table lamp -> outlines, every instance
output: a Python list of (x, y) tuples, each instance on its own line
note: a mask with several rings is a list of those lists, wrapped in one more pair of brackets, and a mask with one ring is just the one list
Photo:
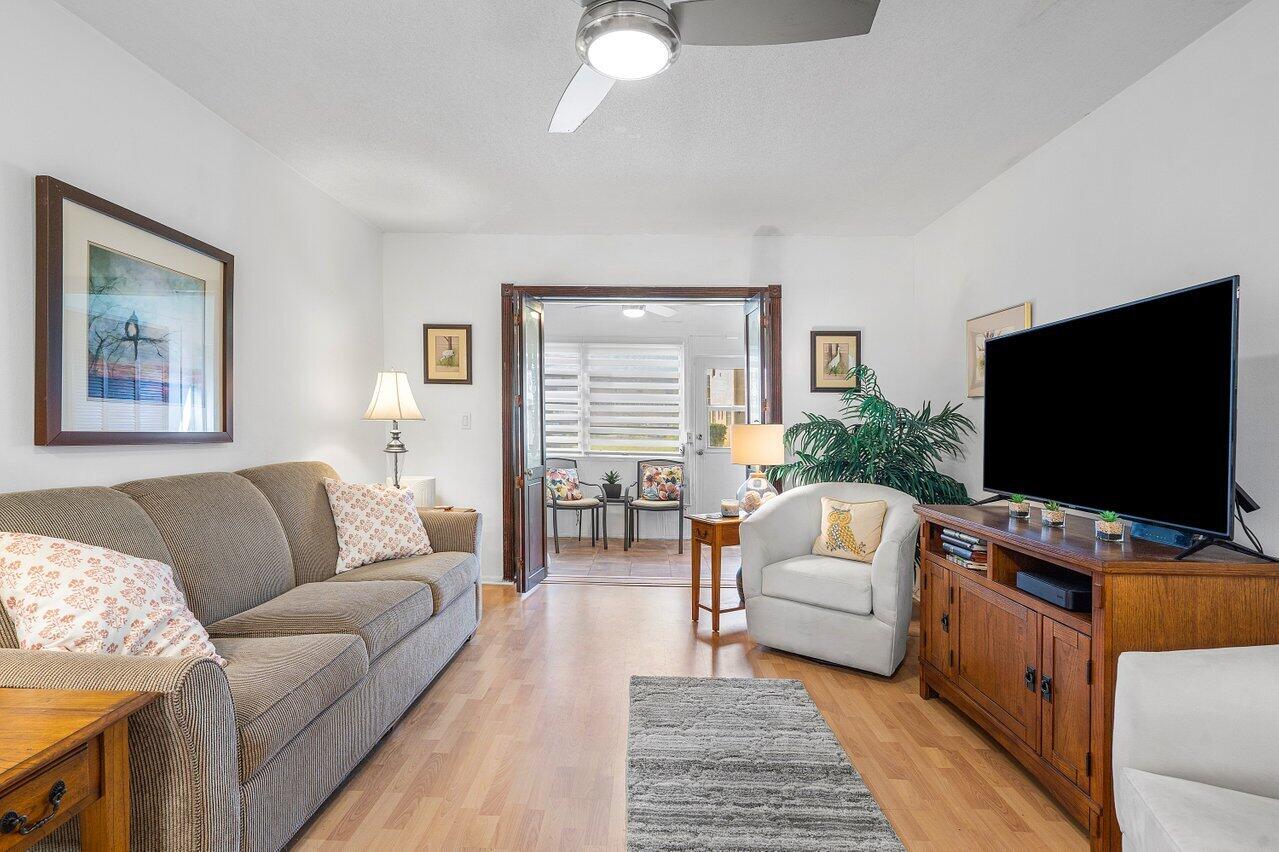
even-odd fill
[(739, 489), (737, 495), (742, 511), (749, 515), (778, 493), (764, 474), (763, 466), (783, 464), (785, 457), (783, 437), (786, 428), (780, 424), (735, 424), (730, 427), (729, 439), (732, 463), (750, 466), (747, 479)]
[(378, 374), (373, 397), (363, 417), (364, 420), (391, 421), (390, 439), (384, 452), (391, 455), (393, 466), (393, 485), (400, 489), (399, 457), (408, 451), (400, 436), (399, 420), (425, 420), (412, 395), (408, 377), (404, 371), (382, 371)]

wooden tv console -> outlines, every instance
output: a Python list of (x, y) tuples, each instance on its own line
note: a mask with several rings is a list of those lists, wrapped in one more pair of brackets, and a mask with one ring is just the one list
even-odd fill
[[(1093, 850), (1119, 850), (1122, 845), (1113, 807), (1110, 758), (1116, 672), (1119, 655), (1126, 651), (1279, 644), (1279, 566), (1211, 547), (1187, 561), (1173, 560), (1176, 549), (1139, 540), (1113, 544), (1096, 541), (1091, 520), (1068, 515), (1065, 529), (1042, 527), (1038, 510), (1026, 521), (1011, 520), (1004, 505), (992, 506), (917, 506), (921, 521), (920, 598), (921, 602), (920, 693), (926, 700), (940, 695), (981, 727), (1026, 767), (1088, 832)], [(1071, 612), (1015, 589), (1017, 570), (1053, 565), (1091, 577), (1092, 612)], [(973, 570), (946, 560), (939, 539), (944, 526), (988, 541), (988, 563), (985, 570)]]

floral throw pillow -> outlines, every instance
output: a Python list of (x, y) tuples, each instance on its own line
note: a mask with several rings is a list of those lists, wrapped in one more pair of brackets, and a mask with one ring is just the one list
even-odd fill
[(581, 500), (584, 496), (581, 490), (579, 477), (576, 469), (569, 468), (561, 469), (556, 468), (546, 470), (544, 480), (549, 500), (553, 498), (560, 501)]
[(643, 469), (642, 495), (645, 500), (670, 501), (679, 501), (683, 483), (683, 469), (678, 466), (661, 466), (645, 465)]
[(887, 507), (886, 501), (854, 503), (823, 497), (821, 528), (812, 550), (812, 554), (872, 563), (875, 552), (880, 544)]
[(325, 478), (325, 485), (337, 532), (339, 551), (336, 573), (341, 573), (363, 565), (399, 558), (433, 553), (424, 525), (416, 508), (413, 491), (376, 484), (349, 483)]
[(206, 656), (225, 667), (226, 661), (218, 655), (203, 625), (193, 616), (175, 582), (171, 567), (165, 564), (67, 540), (19, 533), (0, 532), (0, 600), (13, 622), (20, 649), (142, 656)]

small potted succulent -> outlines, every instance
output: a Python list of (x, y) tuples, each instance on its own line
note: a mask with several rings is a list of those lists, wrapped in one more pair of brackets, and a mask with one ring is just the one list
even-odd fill
[(1117, 513), (1110, 511), (1102, 511), (1095, 523), (1095, 532), (1098, 540), (1108, 542), (1123, 542), (1125, 533), (1124, 526)]
[(1009, 497), (1008, 513), (1010, 517), (1017, 520), (1024, 520), (1030, 517), (1030, 506), (1026, 496), (1019, 494), (1014, 494)]
[(1048, 501), (1044, 504), (1041, 514), (1041, 523), (1043, 526), (1060, 528), (1065, 526), (1065, 513), (1060, 504), (1055, 501)]
[(611, 499), (616, 499), (621, 497), (621, 475), (615, 470), (611, 470), (603, 475), (603, 490), (606, 496)]

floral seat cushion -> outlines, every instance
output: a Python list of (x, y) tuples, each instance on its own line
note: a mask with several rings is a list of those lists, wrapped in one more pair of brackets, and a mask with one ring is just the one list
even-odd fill
[(548, 500), (553, 499), (559, 501), (578, 501), (584, 499), (577, 470), (573, 468), (553, 468), (547, 470), (544, 479)]
[(670, 466), (647, 465), (643, 466), (643, 479), (641, 487), (641, 495), (643, 499), (654, 501), (678, 501), (681, 495), (683, 483), (683, 467), (674, 465)]

